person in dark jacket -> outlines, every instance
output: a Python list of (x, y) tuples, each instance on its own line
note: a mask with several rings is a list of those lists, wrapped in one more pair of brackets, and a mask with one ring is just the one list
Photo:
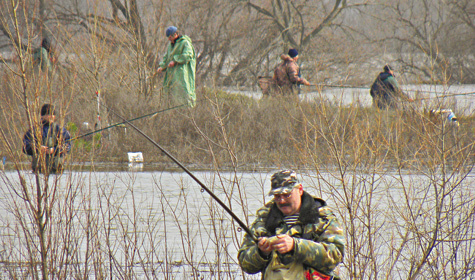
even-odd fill
[(335, 270), (336, 266), (343, 261), (345, 244), (345, 238), (343, 230), (338, 220), (324, 200), (313, 196), (303, 190), (302, 184), (298, 181), (296, 172), (289, 170), (283, 170), (274, 174), (271, 178), (271, 190), (269, 194), (275, 198), (258, 210), (256, 219), (250, 227), (251, 232), (258, 240), (257, 244), (247, 233), (238, 252), (238, 261), (244, 272), (252, 274), (261, 272), (263, 280), (290, 280), (319, 279), (323, 280), (340, 279)]
[(380, 73), (376, 79), (371, 87), (370, 92), (373, 99), (373, 105), (380, 109), (393, 108), (397, 108), (399, 103), (401, 99), (412, 101), (400, 88), (398, 84), (391, 66), (386, 64), (383, 69), (385, 71)]
[(46, 174), (61, 173), (63, 169), (64, 155), (69, 152), (71, 148), (70, 139), (70, 133), (65, 128), (61, 128), (55, 121), (55, 114), (54, 107), (49, 104), (44, 104), (41, 109), (41, 123), (39, 127), (34, 128), (34, 131), (28, 130), (25, 134), (23, 140), (23, 152), (32, 157), (32, 168), (33, 172), (40, 172)]
[(281, 56), (282, 63), (279, 64), (274, 71), (273, 79), (275, 82), (280, 93), (284, 95), (292, 95), (296, 86), (302, 84), (307, 85), (311, 84), (305, 79), (300, 77), (300, 69), (296, 61), (299, 59), (298, 51), (295, 49), (289, 49), (288, 53), (287, 55), (283, 54)]

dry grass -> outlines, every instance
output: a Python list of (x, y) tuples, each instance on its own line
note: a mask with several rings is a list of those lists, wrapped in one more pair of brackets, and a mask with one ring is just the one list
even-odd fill
[[(420, 110), (380, 111), (359, 106), (342, 107), (317, 99), (310, 102), (298, 102), (295, 98), (283, 97), (258, 101), (208, 88), (198, 88), (198, 103), (195, 109), (180, 108), (168, 110), (168, 97), (161, 94), (159, 79), (143, 83), (144, 64), (125, 63), (121, 56), (108, 51), (107, 47), (91, 39), (89, 43), (99, 51), (77, 61), (74, 68), (60, 67), (48, 76), (32, 70), (27, 57), (19, 53), (18, 62), (2, 72), (3, 92), (1, 96), (0, 153), (7, 156), (13, 175), (0, 172), (3, 211), (8, 214), (1, 222), (0, 262), (7, 278), (14, 279), (116, 278), (125, 279), (147, 278), (173, 279), (179, 270), (185, 278), (202, 279), (200, 265), (207, 264), (212, 279), (233, 279), (242, 272), (231, 271), (237, 260), (231, 252), (239, 246), (241, 236), (226, 216), (209, 198), (193, 192), (184, 178), (164, 184), (160, 173), (147, 182), (145, 195), (152, 203), (139, 195), (135, 174), (71, 172), (50, 178), (26, 172), (28, 159), (21, 151), (21, 140), (25, 131), (39, 123), (38, 111), (43, 103), (56, 104), (60, 124), (78, 127), (73, 136), (88, 132), (82, 128), (83, 122), (96, 123), (100, 114), (102, 127), (121, 121), (115, 113), (129, 119), (164, 110), (156, 115), (136, 121), (136, 125), (180, 161), (193, 168), (211, 171), (206, 181), (249, 224), (252, 220), (249, 204), (264, 202), (265, 184), (258, 172), (254, 181), (241, 179), (247, 171), (287, 168), (297, 169), (310, 184), (308, 189), (326, 199), (341, 219), (348, 241), (345, 261), (340, 270), (347, 279), (469, 279), (473, 277), (475, 204), (471, 187), (474, 162), (475, 116), (460, 116), (461, 127), (455, 128), (441, 119), (432, 119)], [(99, 139), (91, 137), (75, 141), (69, 158), (80, 171), (99, 162), (125, 162), (127, 151), (142, 151), (147, 163), (160, 163), (166, 168), (172, 166), (171, 161), (131, 128), (118, 127), (104, 131)], [(100, 89), (104, 106), (98, 107), (94, 92)], [(246, 190), (249, 186), (258, 191), (252, 197)], [(213, 248), (201, 251), (203, 243)], [(179, 269), (184, 263), (189, 269)], [(222, 170), (231, 171), (224, 176)]]
[[(461, 127), (455, 128), (445, 125), (442, 119), (431, 119), (428, 115), (410, 108), (403, 111), (384, 111), (356, 106), (342, 108), (316, 100), (312, 102), (298, 102), (294, 99), (284, 97), (257, 101), (244, 96), (230, 95), (218, 90), (198, 89), (198, 105), (192, 111), (183, 107), (168, 109), (164, 98), (156, 97), (145, 100), (138, 96), (132, 96), (127, 92), (102, 92), (102, 103), (114, 111), (111, 112), (101, 106), (102, 127), (121, 122), (116, 113), (128, 119), (132, 119), (155, 112), (160, 112), (155, 115), (134, 121), (133, 123), (182, 162), (203, 167), (213, 164), (209, 152), (211, 146), (222, 168), (231, 167), (231, 161), (222, 140), (227, 138), (236, 156), (238, 168), (250, 170), (260, 167), (292, 166), (299, 167), (314, 162), (324, 165), (335, 165), (335, 155), (344, 156), (344, 161), (349, 163), (362, 162), (369, 158), (384, 160), (384, 167), (406, 166), (414, 161), (425, 163), (436, 159), (428, 159), (438, 152), (436, 143), (442, 136), (451, 162), (471, 150), (466, 148), (473, 144), (475, 119), (473, 115), (460, 118)], [(130, 127), (122, 126), (101, 131), (100, 141), (91, 146), (93, 135), (74, 141), (71, 162), (98, 161), (126, 162), (128, 151), (143, 151), (146, 162), (167, 163), (168, 159)], [(96, 121), (97, 107), (94, 91), (71, 94), (68, 107), (62, 108), (60, 119), (65, 123), (73, 124), (79, 128), (72, 133), (74, 137), (92, 131), (82, 129), (82, 122), (88, 122), (92, 128)], [(21, 113), (21, 106), (8, 92), (3, 100), (4, 115), (7, 121), (1, 124), (9, 139), (9, 143), (17, 152), (22, 148), (19, 140), (27, 129), (26, 117)], [(52, 99), (53, 104), (61, 106), (60, 100)], [(27, 161), (27, 157), (18, 153), (23, 161)], [(38, 101), (36, 111), (42, 105)]]

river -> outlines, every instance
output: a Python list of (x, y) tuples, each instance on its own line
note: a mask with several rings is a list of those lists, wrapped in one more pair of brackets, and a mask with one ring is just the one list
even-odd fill
[[(417, 108), (430, 110), (435, 109), (451, 109), (458, 116), (472, 116), (475, 112), (475, 84), (466, 84), (462, 85), (453, 85), (449, 86), (437, 85), (406, 85), (401, 88), (412, 98), (416, 100), (414, 104), (416, 104)], [(319, 85), (313, 86), (302, 86), (299, 96), (301, 100), (305, 100), (310, 101), (316, 99), (326, 100), (334, 104), (343, 106), (358, 105), (365, 107), (372, 107), (372, 99), (369, 93), (369, 87), (357, 87), (334, 85), (327, 86)], [(261, 91), (253, 91), (234, 88), (223, 88), (230, 93), (245, 95), (259, 100), (262, 96)]]
[[(109, 274), (115, 279), (128, 272), (135, 279), (260, 279), (260, 275), (243, 275), (237, 263), (237, 253), (244, 231), (239, 231), (229, 215), (210, 198), (191, 177), (182, 172), (152, 171), (139, 165), (123, 166), (128, 171), (67, 172), (60, 176), (49, 176), (50, 187), (55, 190), (55, 209), (52, 213), (52, 239), (76, 246), (74, 261), (80, 263), (74, 269), (83, 269), (88, 253), (89, 277), (98, 276), (99, 271), (110, 268)], [(272, 172), (246, 172), (242, 173), (224, 172), (194, 172), (195, 176), (209, 188), (247, 225), (254, 220), (256, 210), (269, 200), (267, 193), (270, 187), (269, 179)], [(374, 178), (372, 174), (360, 173), (350, 177), (354, 194), (363, 191), (357, 186), (365, 184), (369, 178), (376, 179), (377, 184), (359, 194), (358, 199), (364, 200), (371, 193), (370, 201), (379, 213), (385, 213), (395, 205), (405, 206), (406, 198), (401, 190), (406, 183), (414, 191), (413, 204), (423, 197), (415, 191), (430, 183), (431, 178), (411, 171), (404, 171), (402, 175), (395, 172), (387, 172)], [(19, 212), (28, 217), (26, 206), (11, 190), (20, 190), (18, 174), (12, 171), (0, 173), (0, 232), (1, 240), (0, 255), (2, 264), (14, 260), (13, 256), (25, 254), (23, 235), (13, 208), (20, 206)], [(342, 198), (345, 191), (335, 172), (308, 172), (301, 173), (301, 179), (307, 191), (326, 200), (345, 224), (350, 223)], [(474, 197), (472, 187), (475, 182), (475, 174), (471, 173), (462, 183), (457, 185), (457, 192)], [(31, 172), (23, 172), (27, 185), (35, 186), (35, 178)], [(392, 236), (393, 228), (389, 225), (381, 229), (385, 236)], [(95, 257), (105, 264), (100, 270), (91, 260)], [(388, 252), (390, 244), (382, 241), (379, 250)], [(70, 234), (67, 242), (55, 234)], [(52, 251), (61, 250), (64, 244), (57, 246), (52, 245)], [(68, 220), (72, 221), (70, 228), (64, 227)], [(32, 224), (27, 223), (27, 227), (32, 228)], [(4, 269), (2, 276), (8, 275)]]

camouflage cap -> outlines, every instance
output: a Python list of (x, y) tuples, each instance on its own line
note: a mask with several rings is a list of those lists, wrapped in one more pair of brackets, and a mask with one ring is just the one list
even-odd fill
[(271, 178), (271, 190), (268, 195), (281, 194), (286, 194), (292, 191), (293, 189), (294, 188), (300, 184), (295, 171), (291, 170), (281, 170), (281, 171), (274, 173)]

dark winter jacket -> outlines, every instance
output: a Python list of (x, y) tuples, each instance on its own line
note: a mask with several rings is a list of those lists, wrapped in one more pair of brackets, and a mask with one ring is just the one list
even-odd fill
[(392, 108), (396, 107), (400, 97), (401, 98), (408, 98), (406, 94), (400, 89), (398, 84), (396, 80), (393, 75), (388, 72), (381, 72), (376, 79), (371, 87), (370, 92), (374, 102), (374, 105), (381, 109), (387, 108), (388, 107)]
[(46, 146), (50, 148), (54, 148), (54, 155), (61, 155), (69, 152), (71, 148), (70, 139), (71, 138), (69, 132), (64, 128), (61, 129), (58, 124), (54, 123), (51, 125), (47, 122), (43, 122), (40, 127), (41, 131), (40, 139), (37, 139), (37, 133), (33, 133), (29, 129), (25, 134), (23, 140), (23, 152), (29, 155), (33, 156), (34, 154), (35, 142), (38, 141), (41, 145)]

